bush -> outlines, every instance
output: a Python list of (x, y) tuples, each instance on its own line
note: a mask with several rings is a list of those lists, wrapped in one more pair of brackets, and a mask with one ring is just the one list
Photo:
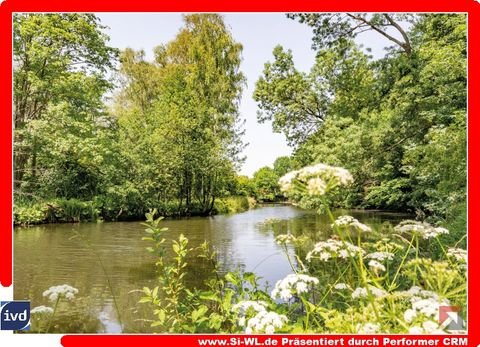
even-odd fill
[(15, 204), (13, 210), (13, 219), (15, 225), (21, 225), (36, 224), (45, 223), (47, 217), (48, 207), (46, 204), (34, 203), (22, 205)]
[(16, 203), (14, 207), (14, 225), (24, 225), (48, 223), (83, 222), (81, 221), (97, 221), (99, 214), (92, 201), (82, 201), (75, 199), (56, 199), (58, 200), (26, 204)]
[(255, 206), (256, 202), (254, 198), (243, 196), (232, 196), (230, 197), (220, 198), (216, 200), (214, 206), (214, 211), (213, 209), (214, 214), (221, 214), (236, 213), (246, 211)]
[(149, 202), (142, 199), (141, 194), (129, 181), (124, 184), (119, 186), (113, 186), (108, 188), (105, 193), (95, 198), (95, 205), (98, 209), (102, 218), (109, 221), (121, 219), (123, 220), (128, 219), (137, 219), (142, 217), (145, 213), (144, 204)]

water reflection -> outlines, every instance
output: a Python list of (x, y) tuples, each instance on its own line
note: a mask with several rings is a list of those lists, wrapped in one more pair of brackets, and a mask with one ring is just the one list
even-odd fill
[[(69, 284), (79, 289), (78, 300), (61, 305), (55, 325), (61, 332), (98, 332), (111, 333), (123, 331), (128, 332), (150, 332), (151, 309), (146, 305), (138, 305), (138, 300), (141, 295), (137, 290), (145, 286), (154, 287), (156, 282), (154, 259), (145, 249), (147, 242), (141, 240), (145, 228), (137, 222), (92, 224), (60, 224), (14, 229), (14, 297), (18, 300), (23, 299), (30, 300), (32, 307), (49, 304), (41, 293), (52, 285)], [(330, 222), (327, 217), (293, 207), (272, 205), (233, 215), (163, 221), (161, 226), (170, 228), (166, 235), (168, 244), (182, 233), (189, 239), (189, 247), (198, 247), (206, 240), (217, 251), (222, 271), (240, 269), (254, 272), (262, 277), (261, 285), (271, 285), (291, 272), (291, 268), (280, 246), (274, 242), (275, 235), (288, 232), (297, 235), (303, 234), (316, 239), (328, 237)], [(199, 287), (207, 277), (211, 275), (209, 266), (192, 257), (189, 262), (187, 282), (190, 287)], [(346, 211), (363, 222), (372, 225), (378, 225), (386, 221), (397, 222), (402, 216), (377, 212)], [(112, 290), (121, 314), (122, 328), (113, 305)], [(111, 281), (111, 288), (106, 277)]]
[(116, 316), (116, 312), (112, 304), (108, 304), (103, 307), (102, 311), (98, 315), (98, 319), (101, 325), (102, 325), (102, 329), (97, 332), (101, 333), (120, 333), (124, 330), (121, 325), (118, 321), (118, 317)]

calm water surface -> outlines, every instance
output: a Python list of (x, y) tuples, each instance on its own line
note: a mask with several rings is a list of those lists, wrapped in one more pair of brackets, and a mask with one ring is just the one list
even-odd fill
[[(146, 304), (137, 304), (141, 294), (137, 290), (145, 286), (156, 287), (155, 260), (145, 249), (150, 244), (140, 239), (144, 236), (144, 227), (138, 222), (117, 222), (113, 223), (56, 224), (25, 228), (16, 228), (14, 234), (14, 296), (16, 300), (31, 300), (31, 306), (51, 305), (41, 293), (53, 285), (68, 284), (79, 289), (79, 293), (74, 301), (61, 304), (55, 321), (56, 331), (69, 332), (150, 332), (151, 308)], [(252, 271), (262, 277), (262, 286), (270, 285), (292, 272), (285, 256), (273, 239), (278, 233), (308, 234), (320, 239), (325, 238), (328, 233), (330, 223), (327, 217), (291, 206), (268, 205), (239, 214), (163, 221), (161, 225), (170, 229), (165, 235), (168, 244), (182, 233), (188, 238), (190, 247), (197, 247), (206, 240), (215, 249), (223, 271), (235, 270)], [(406, 217), (398, 214), (368, 211), (338, 211), (337, 213), (353, 215), (361, 221), (374, 226), (386, 222), (396, 223)], [(193, 257), (189, 263), (187, 282), (190, 287), (200, 286), (210, 273), (208, 268)], [(116, 313), (112, 289), (121, 315), (120, 320)]]

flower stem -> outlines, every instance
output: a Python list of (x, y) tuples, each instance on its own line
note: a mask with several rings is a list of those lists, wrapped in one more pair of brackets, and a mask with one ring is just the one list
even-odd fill
[(60, 295), (58, 295), (55, 304), (53, 312), (50, 318), (48, 326), (46, 330), (45, 329), (45, 333), (48, 333), (50, 329), (53, 322), (54, 317), (57, 310), (58, 304), (60, 300)]
[(412, 246), (413, 241), (413, 237), (412, 239), (409, 243), (409, 245), (405, 253), (399, 266), (398, 267), (393, 279), (392, 280), (390, 283), (389, 287), (389, 291), (392, 289), (399, 274), (401, 269), (402, 268), (405, 261)]

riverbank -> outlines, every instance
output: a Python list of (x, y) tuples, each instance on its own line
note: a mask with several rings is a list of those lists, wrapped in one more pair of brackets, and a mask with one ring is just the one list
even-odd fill
[[(147, 207), (132, 210), (120, 208), (119, 210), (114, 212), (107, 210), (103, 204), (98, 201), (84, 201), (76, 199), (56, 199), (51, 201), (45, 201), (34, 203), (15, 203), (13, 210), (13, 221), (15, 226), (20, 226), (53, 223), (99, 222), (100, 221), (136, 221), (144, 219), (144, 214), (148, 211)], [(213, 210), (208, 214), (212, 215), (237, 213), (246, 211), (255, 207), (257, 203), (254, 198), (245, 196), (230, 196), (215, 199)], [(161, 216), (173, 218), (191, 216), (205, 216), (205, 213), (194, 208), (189, 211), (181, 211), (174, 202), (162, 204), (155, 206)]]

